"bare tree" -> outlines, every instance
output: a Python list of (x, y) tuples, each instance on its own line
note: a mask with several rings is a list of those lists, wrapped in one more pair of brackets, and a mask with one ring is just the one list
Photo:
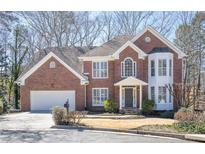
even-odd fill
[(149, 21), (148, 20), (149, 25), (150, 25), (156, 29), (159, 33), (166, 37), (167, 37), (174, 31), (174, 27), (176, 23), (177, 25), (177, 18), (176, 14), (178, 13), (175, 12), (163, 11), (161, 12), (154, 12), (151, 17)]
[(66, 46), (65, 42), (66, 33), (68, 32), (70, 25), (73, 21), (73, 13), (71, 12), (62, 12), (58, 11), (58, 12), (53, 11), (51, 12), (21, 12), (20, 14), (25, 20), (33, 30), (39, 34), (39, 37), (42, 37), (47, 47), (48, 46), (57, 46), (61, 47), (62, 46)]
[(15, 82), (18, 78), (19, 77), (21, 72), (22, 72), (22, 65), (27, 52), (28, 52), (28, 48), (24, 43), (26, 39), (22, 34), (26, 32), (25, 31), (24, 27), (17, 25), (14, 30), (13, 35), (14, 35), (13, 40), (10, 45), (11, 50), (10, 65), (10, 73), (11, 73), (9, 78), (8, 91), (9, 103), (11, 100), (11, 95), (13, 92), (14, 98), (14, 105), (15, 109), (19, 109), (19, 88), (17, 84), (15, 84)]
[(118, 24), (116, 20), (115, 21), (115, 16), (113, 12), (102, 12), (101, 19), (102, 17), (102, 21), (104, 25), (102, 32), (102, 36), (101, 34), (102, 40), (104, 42), (106, 42), (112, 39), (114, 36), (119, 35), (120, 31), (119, 25)]
[(117, 11), (119, 12), (114, 12), (116, 22), (119, 27), (121, 35), (122, 34), (124, 34), (135, 35), (138, 31), (146, 26), (148, 21), (153, 13), (154, 12), (144, 11)]
[[(197, 99), (197, 85), (188, 84), (184, 85), (181, 83), (177, 83), (175, 84), (170, 85), (172, 84), (170, 84), (166, 85), (166, 87), (171, 95), (173, 96), (175, 104), (176, 104), (176, 109), (180, 109), (178, 108), (183, 107), (187, 108), (193, 106), (194, 106), (195, 103)], [(183, 97), (184, 94), (184, 99)], [(185, 94), (184, 92), (185, 90)]]

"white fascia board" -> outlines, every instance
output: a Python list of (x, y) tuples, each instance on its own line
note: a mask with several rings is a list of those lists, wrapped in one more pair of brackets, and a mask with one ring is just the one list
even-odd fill
[(124, 45), (119, 48), (112, 56), (117, 59), (119, 59), (119, 54), (125, 49), (129, 46), (130, 47), (139, 54), (139, 58), (142, 59), (143, 59), (148, 55), (145, 53), (139, 48), (130, 41), (127, 41)]
[[(25, 74), (18, 80), (21, 82), (21, 85), (25, 85), (25, 79), (26, 79), (31, 75), (39, 68), (47, 61), (52, 57), (53, 57), (57, 60), (70, 71), (77, 77), (81, 80), (83, 80), (81, 81), (87, 80), (83, 77), (72, 68), (69, 66), (62, 60), (52, 52), (51, 52), (48, 54), (41, 60), (35, 65)], [(83, 83), (82, 81), (81, 83)]]
[(178, 54), (178, 58), (180, 58), (180, 59), (187, 56), (186, 54), (179, 49), (170, 41), (164, 37), (158, 32), (155, 30), (150, 26), (149, 26), (146, 28), (141, 32), (134, 37), (131, 41), (134, 42), (139, 38), (147, 31), (149, 31), (160, 40), (170, 48)]
[(79, 60), (84, 61), (93, 61), (98, 60), (107, 61), (111, 61), (115, 59), (110, 55), (108, 56), (92, 56), (88, 57), (90, 56), (84, 57), (78, 57)]

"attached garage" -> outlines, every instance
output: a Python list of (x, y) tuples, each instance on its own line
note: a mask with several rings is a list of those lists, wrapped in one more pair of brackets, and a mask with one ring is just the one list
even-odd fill
[(32, 111), (46, 111), (53, 110), (51, 109), (55, 106), (59, 106), (63, 107), (65, 102), (66, 102), (68, 99), (69, 103), (70, 110), (75, 110), (75, 91), (69, 90), (67, 91), (30, 91), (31, 112)]

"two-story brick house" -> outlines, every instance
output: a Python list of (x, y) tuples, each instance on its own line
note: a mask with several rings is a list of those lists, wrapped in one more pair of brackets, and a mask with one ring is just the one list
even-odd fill
[(19, 78), (17, 82), (19, 83), (21, 91), (21, 108), (23, 111), (34, 110), (48, 110), (57, 105), (63, 105), (67, 99), (70, 105), (70, 109), (77, 110), (82, 110), (86, 109), (92, 111), (103, 110), (103, 100), (110, 99), (117, 103), (120, 110), (128, 108), (132, 108), (134, 110), (140, 110), (142, 107), (142, 99), (151, 99), (155, 101), (155, 110), (172, 110), (175, 106), (174, 99), (165, 86), (168, 84), (178, 83), (182, 83), (182, 65), (185, 54), (176, 47), (168, 40), (161, 35), (151, 27), (148, 27), (135, 36), (118, 36), (100, 46), (88, 51), (84, 55), (79, 48), (66, 48), (62, 49), (56, 48), (45, 49), (46, 52), (39, 52), (32, 62), (25, 70)]

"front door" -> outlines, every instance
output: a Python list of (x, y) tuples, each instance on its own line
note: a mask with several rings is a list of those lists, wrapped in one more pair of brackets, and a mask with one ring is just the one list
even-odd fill
[(133, 107), (133, 88), (125, 88), (125, 107)]

